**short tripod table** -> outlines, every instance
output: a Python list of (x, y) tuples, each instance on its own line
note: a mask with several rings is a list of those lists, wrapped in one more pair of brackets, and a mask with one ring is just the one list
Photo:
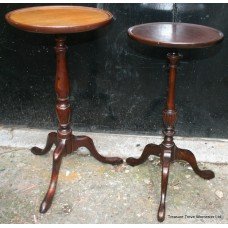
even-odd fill
[(35, 155), (43, 155), (49, 152), (53, 144), (57, 145), (53, 154), (53, 164), (51, 180), (47, 193), (40, 207), (40, 212), (45, 213), (50, 208), (56, 189), (57, 181), (61, 164), (62, 158), (76, 150), (80, 147), (86, 147), (95, 158), (101, 162), (112, 164), (121, 164), (123, 160), (117, 157), (104, 157), (98, 153), (91, 138), (84, 136), (73, 136), (70, 125), (71, 109), (69, 101), (70, 82), (69, 81), (67, 68), (66, 53), (67, 48), (65, 44), (66, 38), (66, 34), (71, 33), (76, 33), (88, 31), (100, 28), (108, 24), (112, 21), (112, 14), (103, 10), (95, 8), (75, 6), (42, 6), (36, 7), (24, 8), (9, 12), (6, 16), (8, 23), (17, 28), (25, 31), (37, 33), (52, 34), (56, 36), (56, 47), (55, 47), (57, 67), (56, 68), (55, 89), (57, 97), (56, 109), (59, 125), (58, 131), (49, 133), (47, 140), (46, 146), (43, 150), (34, 146), (31, 150)]
[(175, 128), (174, 128), (177, 117), (177, 112), (174, 101), (175, 99), (175, 86), (177, 66), (182, 56), (179, 54), (178, 49), (202, 48), (211, 46), (217, 43), (223, 39), (223, 33), (213, 28), (195, 24), (181, 23), (158, 22), (156, 23), (152, 23), (137, 25), (129, 28), (128, 33), (131, 38), (148, 45), (162, 47), (170, 48), (170, 51), (167, 55), (169, 66), (169, 81), (167, 102), (164, 110), (163, 111), (163, 120), (165, 128), (163, 132), (164, 134), (164, 140), (160, 145), (150, 144), (146, 145), (141, 156), (137, 159), (131, 157), (126, 160), (129, 165), (135, 166), (145, 162), (150, 155), (154, 155), (160, 157), (162, 168), (161, 191), (161, 199), (157, 217), (160, 222), (164, 221), (165, 217), (165, 204), (169, 172), (170, 163), (176, 160), (184, 160), (190, 164), (196, 174), (205, 179), (210, 179), (214, 178), (214, 173), (209, 170), (200, 170), (197, 164), (194, 154), (190, 151), (185, 149), (181, 149), (176, 146), (173, 140), (173, 137), (175, 133)]

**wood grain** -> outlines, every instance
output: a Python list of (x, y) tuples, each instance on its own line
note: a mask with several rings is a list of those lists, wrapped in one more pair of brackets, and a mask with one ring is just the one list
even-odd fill
[(155, 23), (150, 23), (138, 25), (129, 28), (128, 33), (130, 37), (142, 43), (154, 46), (158, 46), (172, 48), (199, 48), (208, 47), (213, 45), (222, 40), (224, 36), (222, 32), (216, 29), (209, 27), (201, 25), (184, 23), (162, 22), (157, 22)]
[(103, 26), (111, 22), (112, 18), (112, 13), (103, 10), (95, 8), (78, 6), (42, 6), (38, 7), (34, 7), (24, 8), (12, 11), (6, 14), (6, 20), (13, 26), (19, 29), (24, 30), (29, 32), (44, 33), (50, 34), (73, 33), (82, 32), (92, 30)]

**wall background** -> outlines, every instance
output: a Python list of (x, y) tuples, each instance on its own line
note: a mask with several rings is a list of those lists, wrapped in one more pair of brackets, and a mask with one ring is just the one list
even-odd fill
[[(225, 36), (224, 41), (215, 47), (181, 52), (186, 56), (181, 62), (178, 72), (176, 93), (177, 97), (176, 101), (179, 117), (176, 127), (178, 136), (191, 136), (228, 138), (228, 36), (228, 4), (167, 4), (83, 4), (106, 9), (113, 13), (115, 20), (111, 25), (103, 29), (76, 35), (69, 35), (68, 46), (69, 73), (71, 81), (71, 94), (70, 98), (73, 110), (72, 121), (73, 129), (85, 131), (127, 133), (156, 135), (161, 134), (162, 121), (161, 114), (165, 102), (167, 83), (167, 65), (165, 57), (167, 50), (160, 48), (154, 48), (142, 45), (128, 38), (126, 31), (131, 26), (142, 23), (161, 21), (173, 21), (195, 23), (214, 27), (222, 31)], [(0, 4), (0, 125), (19, 125), (37, 128), (56, 128), (57, 122), (55, 111), (55, 103), (54, 82), (55, 70), (54, 37), (50, 35), (33, 34), (17, 30), (6, 23), (4, 14), (14, 9), (42, 4)]]

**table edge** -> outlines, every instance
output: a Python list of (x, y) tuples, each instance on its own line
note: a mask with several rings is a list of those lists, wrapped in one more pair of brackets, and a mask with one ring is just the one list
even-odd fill
[[(107, 25), (111, 23), (113, 19), (113, 16), (109, 11), (98, 8), (90, 7), (79, 6), (61, 5), (56, 5), (52, 6), (38, 6), (23, 8), (13, 10), (5, 14), (5, 20), (12, 26), (18, 29), (28, 32), (36, 33), (49, 34), (59, 34), (76, 33), (89, 31), (94, 30)], [(73, 8), (71, 7), (78, 8), (87, 8), (96, 11), (101, 11), (105, 13), (109, 16), (106, 20), (99, 22), (82, 26), (55, 26), (57, 27), (49, 26), (34, 26), (20, 23), (13, 21), (10, 17), (10, 15), (16, 11), (23, 11), (27, 9), (36, 8), (44, 8), (42, 7), (53, 8), (61, 8), (59, 7), (68, 8)]]
[[(190, 23), (174, 22), (153, 22), (151, 23), (147, 23), (133, 26), (128, 29), (128, 35), (133, 39), (138, 41), (138, 42), (152, 46), (168, 48), (172, 48), (179, 49), (177, 48), (183, 49), (202, 48), (210, 47), (220, 42), (224, 39), (224, 34), (219, 30), (212, 27), (207, 26), (203, 25)], [(192, 25), (196, 26), (209, 28), (218, 32), (221, 34), (221, 38), (217, 40), (217, 39), (206, 43), (202, 42), (203, 43), (196, 43), (192, 44), (186, 43), (179, 43), (173, 44), (165, 42), (156, 41), (152, 41), (149, 39), (142, 38), (132, 33), (131, 30), (136, 27), (142, 25), (152, 24), (156, 24), (157, 23), (168, 23), (173, 24), (171, 23), (184, 24)]]

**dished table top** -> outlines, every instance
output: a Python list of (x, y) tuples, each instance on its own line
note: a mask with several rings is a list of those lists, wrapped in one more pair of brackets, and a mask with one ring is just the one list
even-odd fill
[(142, 43), (154, 46), (158, 46), (172, 48), (200, 48), (212, 46), (223, 39), (223, 33), (216, 29), (209, 27), (201, 25), (184, 23), (164, 22), (156, 22), (154, 23), (150, 23), (138, 25), (129, 28), (128, 33), (130, 37)]
[(24, 8), (12, 11), (6, 14), (6, 19), (8, 23), (17, 28), (25, 31), (39, 33), (53, 34), (72, 33), (82, 32), (92, 30), (106, 25), (110, 23), (113, 17), (111, 13), (107, 11), (101, 9), (88, 7), (78, 6), (41, 6), (35, 7)]

